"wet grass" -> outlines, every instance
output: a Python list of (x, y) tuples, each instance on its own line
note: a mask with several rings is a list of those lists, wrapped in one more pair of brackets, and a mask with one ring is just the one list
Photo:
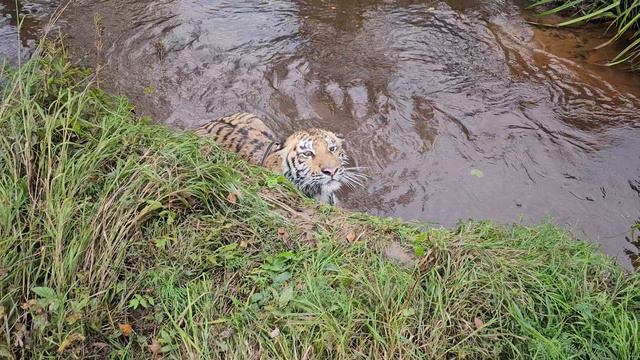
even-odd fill
[(328, 358), (556, 358), (631, 359), (640, 357), (640, 276), (626, 273), (588, 244), (576, 241), (550, 223), (537, 226), (499, 226), (485, 222), (467, 222), (454, 229), (421, 228), (396, 220), (345, 212), (306, 201), (283, 179), (239, 160), (209, 141), (148, 124), (135, 117), (125, 99), (112, 97), (90, 86), (90, 74), (73, 68), (58, 47), (40, 53), (19, 71), (4, 73), (0, 116), (0, 358), (62, 358), (280, 358), (303, 359)]
[(608, 31), (611, 35), (611, 39), (600, 46), (606, 46), (615, 41), (626, 41), (626, 46), (615, 58), (611, 59), (609, 65), (616, 65), (628, 62), (634, 70), (640, 69), (640, 0), (537, 0), (530, 6), (536, 8), (547, 7), (552, 4), (550, 8), (542, 11), (539, 15), (544, 16), (559, 13), (570, 14), (573, 18), (557, 25), (561, 26), (568, 26), (593, 21), (608, 23)]

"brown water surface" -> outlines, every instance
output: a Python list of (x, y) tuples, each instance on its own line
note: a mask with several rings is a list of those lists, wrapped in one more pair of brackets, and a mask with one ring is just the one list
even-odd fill
[[(37, 39), (41, 34), (43, 29), (53, 11), (57, 5), (58, 1), (39, 0), (26, 2), (11, 0), (0, 0), (0, 65), (7, 63), (13, 65), (17, 65), (20, 60), (27, 60)], [(17, 24), (21, 20), (21, 30), (19, 34)]]
[(141, 114), (178, 128), (192, 128), (209, 119), (242, 110), (260, 114), (277, 133), (287, 134), (298, 128), (317, 126), (345, 134), (355, 164), (368, 167), (371, 178), (364, 189), (343, 194), (346, 207), (374, 214), (420, 220), (449, 226), (461, 219), (474, 218), (510, 222), (536, 223), (549, 216), (581, 238), (600, 243), (603, 250), (628, 268), (637, 248), (628, 241), (630, 227), (640, 216), (640, 77), (621, 68), (609, 69), (601, 64), (619, 49), (591, 50), (606, 39), (602, 27), (561, 30), (534, 27), (525, 21), (533, 17), (523, 8), (527, 1), (440, 1), (376, 0), (313, 1), (87, 0), (75, 2), (66, 14), (68, 42), (87, 66), (95, 63), (93, 15), (100, 14), (105, 28), (102, 79), (108, 89), (128, 95)]

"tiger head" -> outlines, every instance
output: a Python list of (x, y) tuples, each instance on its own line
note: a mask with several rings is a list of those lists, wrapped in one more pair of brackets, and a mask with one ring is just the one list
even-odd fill
[(336, 201), (335, 192), (340, 189), (342, 185), (361, 185), (362, 175), (352, 172), (356, 168), (347, 168), (348, 158), (343, 148), (343, 139), (332, 132), (313, 128), (308, 130), (298, 131), (288, 137), (277, 153), (281, 161), (281, 168), (282, 174), (294, 183), (305, 195), (315, 198), (321, 202), (334, 205)]

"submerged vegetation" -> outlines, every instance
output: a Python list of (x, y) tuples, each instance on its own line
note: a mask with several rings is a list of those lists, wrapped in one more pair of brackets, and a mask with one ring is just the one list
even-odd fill
[(550, 3), (554, 5), (553, 7), (540, 13), (543, 16), (564, 12), (573, 12), (573, 19), (558, 24), (558, 26), (566, 26), (591, 21), (598, 21), (607, 23), (612, 36), (610, 40), (600, 46), (606, 46), (615, 41), (629, 41), (628, 45), (613, 59), (610, 61), (609, 65), (615, 65), (627, 62), (636, 70), (640, 69), (640, 0), (538, 0), (530, 7), (537, 7), (546, 6)]
[(463, 223), (456, 229), (419, 228), (399, 221), (346, 212), (307, 201), (282, 178), (246, 163), (207, 140), (145, 123), (134, 116), (126, 99), (112, 97), (92, 87), (90, 74), (72, 67), (59, 47), (50, 45), (20, 69), (3, 73), (0, 118), (0, 357), (15, 358), (47, 357), (208, 358), (430, 358), (560, 358), (631, 359), (640, 357), (640, 276), (625, 273), (602, 253), (551, 225), (503, 227), (484, 222)]

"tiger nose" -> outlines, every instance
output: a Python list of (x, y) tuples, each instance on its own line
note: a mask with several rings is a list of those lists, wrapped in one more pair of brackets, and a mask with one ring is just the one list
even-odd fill
[(332, 176), (336, 174), (337, 168), (333, 167), (326, 167), (321, 169), (322, 173), (327, 174), (325, 175)]

